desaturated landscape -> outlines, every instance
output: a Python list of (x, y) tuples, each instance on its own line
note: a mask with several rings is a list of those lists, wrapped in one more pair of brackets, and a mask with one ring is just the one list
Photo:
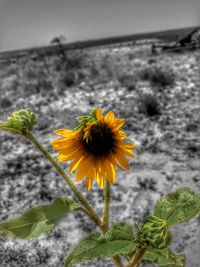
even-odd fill
[[(113, 110), (117, 116), (127, 119), (124, 128), (130, 140), (137, 145), (135, 158), (129, 160), (131, 168), (127, 173), (119, 171), (116, 185), (112, 185), (111, 223), (124, 220), (131, 225), (142, 222), (145, 217), (150, 214), (157, 199), (164, 194), (175, 190), (180, 187), (187, 186), (191, 187), (200, 193), (200, 69), (200, 49), (184, 50), (166, 53), (151, 53), (151, 46), (146, 39), (134, 44), (130, 43), (125, 43), (86, 49), (62, 52), (62, 47), (55, 54), (47, 56), (35, 52), (15, 60), (2, 61), (0, 72), (0, 119), (5, 120), (12, 112), (22, 108), (29, 108), (37, 114), (37, 124), (34, 129), (34, 136), (54, 154), (49, 142), (57, 137), (52, 132), (59, 128), (73, 128), (76, 124), (75, 117), (87, 114), (96, 107), (101, 106), (104, 111)], [(32, 145), (23, 139), (0, 131), (0, 221), (13, 218), (20, 214), (27, 209), (37, 204), (48, 203), (58, 196), (71, 195), (70, 190), (45, 158)], [(70, 215), (48, 236), (43, 236), (36, 240), (25, 241), (0, 239), (0, 267), (61, 267), (67, 254), (79, 240), (95, 229), (95, 225), (84, 215), (78, 211)], [(192, 221), (176, 227), (172, 230), (174, 234), (171, 247), (177, 252), (187, 254), (187, 267), (198, 267), (200, 260), (199, 248), (200, 244), (200, 218), (198, 217)], [(100, 215), (103, 207), (103, 193), (95, 183), (90, 193), (86, 190), (83, 182), (78, 186)], [(113, 266), (111, 261), (98, 262), (82, 263), (75, 266)], [(68, 164), (64, 163), (63, 167), (68, 169)]]

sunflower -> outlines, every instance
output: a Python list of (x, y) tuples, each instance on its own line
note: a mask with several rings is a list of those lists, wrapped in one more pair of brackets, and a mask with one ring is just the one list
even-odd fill
[(97, 108), (91, 112), (89, 116), (84, 116), (78, 117), (79, 124), (74, 130), (62, 129), (57, 130), (54, 132), (62, 137), (51, 142), (52, 147), (59, 152), (57, 156), (59, 162), (72, 161), (69, 171), (71, 173), (76, 170), (76, 175), (75, 179), (77, 183), (85, 178), (87, 190), (90, 190), (95, 177), (98, 184), (103, 190), (106, 179), (109, 183), (114, 184), (116, 180), (116, 172), (115, 168), (117, 167), (123, 170), (129, 169), (129, 165), (126, 156), (134, 157), (132, 150), (135, 149), (135, 145), (122, 140), (127, 136), (121, 128), (126, 120), (119, 118), (115, 118), (114, 112), (110, 111), (104, 116), (103, 116), (101, 108)]

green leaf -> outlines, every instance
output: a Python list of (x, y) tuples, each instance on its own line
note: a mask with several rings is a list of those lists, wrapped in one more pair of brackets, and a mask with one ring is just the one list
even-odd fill
[(91, 234), (81, 241), (74, 249), (69, 256), (65, 259), (65, 267), (68, 267), (75, 263), (81, 262), (81, 261), (85, 260), (100, 259), (104, 259), (109, 258), (116, 255), (122, 254), (126, 255), (131, 253), (135, 250), (137, 242), (133, 241), (134, 236), (131, 228), (128, 224), (124, 223), (118, 223), (111, 228), (107, 233), (103, 235), (97, 232)]
[(157, 201), (157, 202), (154, 209), (154, 215), (162, 219), (167, 221), (168, 225), (170, 226), (188, 221), (197, 215), (200, 211), (200, 195), (196, 194), (195, 193), (192, 189), (188, 188), (181, 188), (176, 191), (176, 192), (168, 194)]
[(128, 240), (132, 241), (134, 239), (134, 235), (132, 229), (129, 224), (128, 224), (124, 222), (120, 222), (112, 226), (104, 235), (105, 239), (110, 240), (120, 239), (124, 240)]
[(64, 197), (55, 199), (53, 203), (48, 205), (37, 206), (27, 211), (23, 214), (15, 219), (6, 222), (0, 223), (0, 236), (12, 238), (16, 238), (27, 239), (35, 238), (39, 236), (44, 233), (51, 233), (54, 228), (68, 213), (72, 211), (81, 208), (74, 202)]
[(168, 248), (162, 249), (160, 249), (148, 248), (143, 257), (143, 260), (150, 263), (154, 263), (159, 266), (162, 267), (184, 267), (185, 265), (185, 257), (182, 255), (176, 254), (169, 249)]

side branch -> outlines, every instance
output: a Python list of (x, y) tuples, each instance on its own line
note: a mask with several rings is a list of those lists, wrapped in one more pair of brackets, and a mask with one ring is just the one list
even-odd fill
[(143, 248), (139, 248), (134, 255), (127, 265), (124, 267), (138, 267), (142, 260), (144, 254), (147, 248), (145, 247), (141, 247)]
[(98, 216), (82, 194), (76, 187), (66, 173), (62, 168), (57, 162), (49, 153), (37, 140), (32, 134), (31, 132), (27, 132), (25, 136), (28, 139), (40, 150), (43, 154), (52, 164), (58, 172), (63, 178), (73, 192), (79, 200), (83, 206), (84, 206), (87, 213), (94, 222), (101, 227), (101, 222)]

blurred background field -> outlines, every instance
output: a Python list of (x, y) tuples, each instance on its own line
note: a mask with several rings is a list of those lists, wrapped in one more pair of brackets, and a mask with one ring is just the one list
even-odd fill
[[(50, 146), (49, 142), (57, 137), (52, 132), (59, 128), (72, 128), (76, 125), (75, 116), (87, 114), (95, 107), (102, 106), (104, 111), (113, 110), (118, 117), (126, 118), (124, 129), (127, 133), (130, 140), (137, 145), (136, 157), (130, 160), (131, 169), (128, 173), (118, 172), (117, 182), (112, 188), (111, 223), (124, 220), (130, 224), (139, 223), (150, 213), (156, 200), (166, 192), (175, 191), (178, 187), (189, 186), (200, 192), (200, 76), (200, 49), (184, 50), (173, 52), (152, 54), (151, 45), (141, 39), (140, 43), (123, 43), (112, 45), (104, 45), (99, 47), (66, 51), (60, 47), (55, 54), (49, 55), (35, 51), (14, 60), (1, 61), (0, 78), (0, 119), (4, 121), (10, 113), (21, 108), (30, 108), (37, 114), (38, 120), (33, 132), (43, 144), (55, 155)], [(0, 221), (6, 220), (17, 216), (28, 208), (38, 204), (51, 202), (56, 196), (71, 195), (70, 191), (48, 162), (31, 144), (20, 138), (0, 131)], [(42, 237), (37, 240), (25, 241), (0, 239), (0, 267), (47, 267), (61, 267), (66, 255), (79, 240), (96, 227), (81, 213), (75, 212), (59, 225), (51, 235)], [(177, 252), (187, 254), (187, 266), (194, 267), (199, 266), (200, 227), (200, 219), (197, 218), (191, 222), (173, 229), (174, 235), (172, 246)], [(82, 183), (77, 186), (83, 191), (89, 201), (94, 204), (98, 213), (102, 211), (103, 193), (96, 184), (89, 193)], [(112, 266), (111, 261), (102, 262), (94, 262), (84, 263), (76, 266)], [(67, 168), (69, 164), (65, 163), (62, 167)]]

